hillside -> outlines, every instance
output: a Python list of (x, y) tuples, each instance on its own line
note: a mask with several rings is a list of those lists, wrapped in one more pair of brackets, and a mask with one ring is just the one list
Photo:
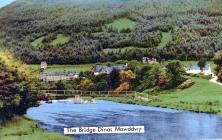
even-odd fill
[(141, 60), (142, 56), (151, 56), (160, 59), (198, 60), (201, 56), (210, 59), (213, 57), (214, 52), (222, 48), (222, 23), (222, 2), (219, 0), (161, 0), (157, 1), (147, 0), (85, 0), (84, 2), (80, 0), (20, 0), (0, 10), (0, 40), (18, 56), (27, 63), (38, 63), (45, 59), (48, 63), (55, 64), (74, 64), (113, 61), (124, 59), (130, 60), (135, 59)]

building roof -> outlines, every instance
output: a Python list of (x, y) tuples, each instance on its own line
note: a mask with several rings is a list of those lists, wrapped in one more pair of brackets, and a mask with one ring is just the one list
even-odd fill
[(128, 68), (128, 67), (124, 65), (116, 66), (107, 66), (97, 65), (91, 70), (94, 72), (110, 73), (115, 69), (119, 70), (123, 70)]
[(79, 73), (73, 72), (57, 72), (55, 73), (41, 73), (41, 76), (65, 76), (69, 77), (77, 75), (79, 75)]
[[(188, 70), (200, 70), (200, 67), (196, 65), (190, 65), (188, 68)], [(206, 65), (203, 69), (204, 71), (209, 70), (210, 70), (210, 65)]]
[(42, 61), (41, 64), (47, 64), (47, 62), (46, 61)]

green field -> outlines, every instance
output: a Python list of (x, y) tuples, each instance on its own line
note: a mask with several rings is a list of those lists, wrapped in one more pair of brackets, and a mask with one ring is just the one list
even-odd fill
[(198, 112), (218, 113), (222, 114), (222, 86), (212, 83), (208, 80), (200, 78), (193, 78), (191, 79), (195, 81), (195, 85), (188, 89), (182, 90), (177, 90), (169, 94), (162, 94), (158, 96), (157, 100), (150, 103), (149, 104), (154, 106), (169, 107), (167, 108), (183, 109)]
[[(56, 38), (53, 40), (52, 40), (50, 44), (53, 45), (61, 45), (66, 43), (69, 42), (71, 37), (63, 34), (57, 34)], [(43, 37), (40, 37), (36, 39), (32, 42), (31, 41), (31, 46), (35, 48), (41, 47), (43, 45), (43, 41), (45, 38), (45, 36), (41, 36)]]
[(123, 103), (137, 104), (151, 106), (163, 107), (177, 109), (188, 110), (196, 112), (214, 113), (218, 114), (222, 114), (222, 86), (210, 82), (209, 80), (200, 78), (191, 78), (195, 83), (192, 87), (184, 90), (166, 91), (152, 98), (152, 95), (151, 97), (152, 101), (148, 102), (137, 99), (129, 98), (124, 98), (118, 97), (114, 98), (110, 97), (102, 98), (97, 98), (100, 99), (110, 100)]
[(115, 29), (120, 30), (129, 28), (130, 29), (134, 29), (136, 25), (136, 22), (133, 21), (127, 18), (119, 18), (121, 19), (117, 19), (112, 22), (113, 23), (108, 24), (108, 27), (110, 27), (110, 26)]
[(70, 36), (69, 36), (62, 34), (57, 34), (57, 35), (56, 39), (51, 42), (50, 44), (53, 45), (61, 45), (66, 43), (70, 41)]
[[(88, 64), (72, 65), (62, 65), (58, 64), (52, 65), (48, 65), (47, 69), (42, 72), (48, 73), (61, 72), (81, 72), (90, 71), (93, 67), (94, 66), (98, 64), (99, 65), (125, 65), (125, 63), (120, 63), (110, 62), (106, 62), (104, 63), (96, 63)], [(29, 66), (34, 70), (40, 70), (40, 64), (30, 64)]]
[(172, 39), (172, 33), (170, 32), (162, 32), (162, 36), (161, 43), (160, 42), (159, 47), (165, 47)]
[(5, 123), (0, 125), (0, 139), (3, 140), (74, 140), (71, 138), (67, 137), (60, 134), (55, 133), (51, 132), (46, 132), (40, 128), (37, 122), (32, 120), (25, 117), (16, 117), (11, 120)]
[(91, 34), (95, 37), (99, 37), (105, 34), (103, 33), (105, 32), (96, 32)]
[[(48, 65), (48, 68), (43, 71), (47, 73), (54, 72), (62, 72), (66, 71), (73, 72), (81, 72), (90, 71), (93, 66), (97, 64), (82, 64), (80, 65)], [(184, 66), (188, 66), (192, 64), (193, 65), (197, 65), (197, 61), (181, 61), (181, 62)], [(103, 51), (106, 53), (113, 51), (115, 54), (115, 52), (119, 52), (119, 50), (120, 49), (104, 49)], [(214, 61), (208, 61), (207, 64), (208, 64), (212, 67), (211, 68), (213, 72), (216, 66), (213, 62)], [(40, 69), (40, 65), (36, 64), (32, 65), (30, 65), (34, 70), (38, 70)], [(122, 48), (120, 51), (123, 52), (130, 49), (136, 49), (132, 47), (125, 47), (127, 48)], [(140, 63), (139, 65), (142, 66), (147, 65), (149, 64), (144, 64)], [(160, 65), (164, 65), (168, 62), (166, 60), (166, 62), (160, 64)], [(108, 63), (102, 63), (102, 65), (106, 65)], [(138, 48), (144, 50), (147, 48)], [(111, 63), (112, 65), (116, 65), (115, 63)]]
[[(45, 70), (43, 71), (46, 73), (63, 72), (81, 72), (90, 71), (91, 69), (95, 64), (84, 64), (82, 65), (48, 65), (48, 68)], [(38, 70), (40, 69), (40, 65), (30, 65), (34, 70)]]
[(31, 45), (35, 48), (37, 48), (43, 45), (43, 43), (42, 42), (45, 37), (43, 36), (38, 38), (32, 42), (31, 41)]

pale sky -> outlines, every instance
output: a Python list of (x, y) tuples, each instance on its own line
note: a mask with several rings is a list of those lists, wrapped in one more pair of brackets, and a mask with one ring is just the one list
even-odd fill
[(16, 0), (0, 0), (0, 8), (5, 6), (13, 2), (14, 1)]

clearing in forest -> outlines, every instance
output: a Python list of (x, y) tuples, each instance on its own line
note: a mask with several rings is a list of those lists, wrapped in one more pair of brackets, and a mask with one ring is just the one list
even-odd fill
[(70, 41), (71, 38), (69, 38), (71, 37), (63, 34), (57, 34), (57, 35), (56, 39), (51, 42), (50, 44), (53, 45), (62, 45)]
[(170, 32), (162, 32), (162, 36), (161, 43), (160, 41), (159, 47), (165, 47), (171, 40), (172, 42), (172, 33)]
[(43, 36), (41, 37), (40, 37), (36, 39), (32, 42), (31, 43), (32, 47), (36, 48), (42, 46), (43, 45), (42, 41), (43, 41), (45, 37)]
[(127, 18), (119, 18), (121, 19), (117, 19), (112, 22), (113, 23), (108, 24), (108, 27), (110, 27), (110, 26), (115, 29), (120, 30), (124, 29), (128, 29), (128, 28), (132, 30), (133, 29), (135, 28), (136, 24), (136, 22), (131, 20)]

